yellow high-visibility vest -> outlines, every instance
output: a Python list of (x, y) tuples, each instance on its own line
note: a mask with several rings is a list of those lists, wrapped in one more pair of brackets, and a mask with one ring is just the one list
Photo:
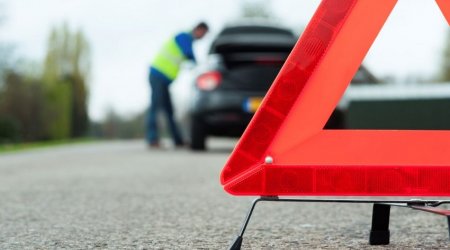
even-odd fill
[(162, 73), (171, 80), (174, 80), (177, 76), (180, 70), (181, 63), (187, 59), (181, 49), (178, 45), (174, 37), (166, 42), (163, 47), (157, 55), (153, 61), (152, 67), (156, 69)]

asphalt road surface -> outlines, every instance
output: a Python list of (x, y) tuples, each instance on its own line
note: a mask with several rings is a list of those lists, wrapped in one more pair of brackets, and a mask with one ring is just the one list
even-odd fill
[[(231, 140), (212, 140), (212, 150), (207, 153), (192, 153), (186, 150), (148, 150), (141, 141), (82, 144), (55, 148), (41, 149), (0, 155), (0, 249), (225, 249), (237, 233), (252, 198), (232, 197), (224, 192), (219, 183), (219, 173), (235, 142)], [(391, 208), (391, 245), (386, 247), (369, 247), (368, 240), (371, 218), (371, 206), (364, 204), (355, 205), (341, 204), (277, 204), (261, 203), (257, 208), (245, 236), (243, 249), (359, 249), (363, 248), (384, 249), (440, 249), (449, 248), (449, 238), (445, 217), (399, 208)]]

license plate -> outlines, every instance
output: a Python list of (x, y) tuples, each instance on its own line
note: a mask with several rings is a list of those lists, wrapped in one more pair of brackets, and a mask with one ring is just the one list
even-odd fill
[(243, 105), (244, 111), (248, 112), (249, 113), (255, 113), (261, 104), (261, 103), (263, 99), (262, 97), (249, 97), (251, 98), (247, 98)]

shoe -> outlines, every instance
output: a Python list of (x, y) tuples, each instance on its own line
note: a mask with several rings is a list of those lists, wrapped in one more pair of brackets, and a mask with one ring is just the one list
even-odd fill
[(176, 144), (175, 145), (175, 149), (185, 149), (189, 147), (189, 144), (185, 143), (178, 143)]
[(148, 147), (152, 149), (160, 149), (161, 147), (160, 143), (158, 142), (150, 142), (149, 144), (148, 142)]

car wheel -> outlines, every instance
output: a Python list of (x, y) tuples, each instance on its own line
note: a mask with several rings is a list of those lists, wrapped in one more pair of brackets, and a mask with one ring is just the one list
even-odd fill
[(198, 151), (202, 151), (206, 150), (206, 134), (205, 127), (203, 123), (203, 122), (198, 119), (194, 119), (192, 120), (191, 129), (191, 134), (190, 132), (191, 138), (191, 142), (190, 146), (192, 150)]

